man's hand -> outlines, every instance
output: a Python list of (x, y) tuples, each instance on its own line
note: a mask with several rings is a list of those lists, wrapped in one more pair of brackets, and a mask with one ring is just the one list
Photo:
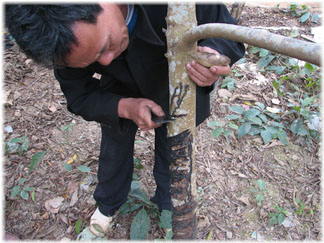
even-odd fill
[[(218, 79), (220, 75), (226, 75), (230, 73), (230, 67), (229, 65), (225, 66), (216, 66), (206, 67), (200, 64), (195, 61), (192, 61), (186, 65), (188, 72), (188, 74), (192, 81), (193, 81), (199, 86), (200, 86), (204, 87), (213, 85)], [(217, 51), (208, 47), (202, 47), (198, 46), (196, 51), (205, 52), (219, 54)]]
[(140, 128), (145, 131), (155, 128), (159, 127), (162, 125), (155, 124), (151, 119), (151, 114), (153, 113), (158, 116), (164, 116), (165, 114), (162, 109), (161, 107), (151, 100), (143, 98), (123, 98), (119, 101), (118, 108), (118, 113), (119, 117), (133, 120), (137, 125)]

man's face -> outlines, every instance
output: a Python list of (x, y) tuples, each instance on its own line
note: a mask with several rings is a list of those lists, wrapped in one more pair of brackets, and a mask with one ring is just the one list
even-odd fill
[(96, 24), (93, 24), (81, 22), (77, 22), (73, 28), (73, 31), (78, 41), (78, 45), (72, 45), (72, 52), (66, 57), (67, 66), (77, 68), (82, 68), (87, 66), (96, 61), (103, 65), (108, 65), (127, 48), (129, 41), (128, 30), (126, 25), (125, 18), (117, 4), (109, 3), (101, 3), (103, 10), (98, 16)]

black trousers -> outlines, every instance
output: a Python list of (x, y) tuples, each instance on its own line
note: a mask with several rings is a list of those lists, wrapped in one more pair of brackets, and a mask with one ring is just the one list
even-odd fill
[[(94, 199), (98, 202), (100, 212), (107, 216), (112, 216), (115, 212), (127, 199), (131, 184), (133, 175), (134, 161), (133, 155), (134, 151), (134, 143), (136, 132), (138, 128), (135, 123), (129, 120), (125, 120), (125, 125), (122, 131), (117, 131), (101, 123), (102, 137), (99, 160), (98, 175), (98, 184), (94, 193)], [(169, 168), (170, 164), (170, 147), (168, 142), (166, 125), (155, 129), (155, 161), (153, 173), (157, 186), (154, 197), (150, 199), (157, 204), (161, 210), (166, 209), (171, 211), (172, 207), (170, 195), (170, 172)]]

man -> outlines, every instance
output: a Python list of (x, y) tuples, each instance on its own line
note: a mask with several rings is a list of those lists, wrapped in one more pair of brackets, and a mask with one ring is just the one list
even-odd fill
[[(127, 5), (111, 3), (101, 3), (97, 5), (6, 5), (6, 23), (9, 30), (23, 51), (37, 62), (50, 67), (53, 66), (55, 75), (67, 100), (68, 110), (89, 120), (101, 123), (102, 135), (98, 172), (98, 183), (94, 195), (99, 206), (91, 218), (90, 229), (94, 234), (99, 235), (108, 231), (112, 216), (121, 205), (126, 201), (132, 180), (134, 139), (138, 127), (144, 131), (155, 128), (155, 163), (153, 172), (157, 186), (155, 194), (151, 199), (160, 209), (173, 210), (169, 193), (170, 185), (170, 149), (166, 135), (166, 125), (155, 124), (151, 119), (152, 115), (162, 116), (169, 111), (168, 69), (167, 60), (164, 55), (167, 51), (166, 40), (161, 28), (166, 28), (165, 18), (167, 13), (167, 5)], [(227, 75), (230, 71), (230, 66), (215, 66), (208, 68), (193, 61), (187, 64), (188, 75), (197, 85), (197, 125), (203, 122), (210, 114), (209, 94), (213, 89), (213, 85), (220, 75)], [(206, 39), (199, 42), (198, 51), (223, 54), (231, 59), (231, 65), (244, 55), (244, 46), (240, 43), (219, 39)], [(208, 23), (236, 23), (224, 5), (197, 5), (196, 9), (198, 25)], [(95, 73), (101, 74), (101, 80), (94, 78)]]

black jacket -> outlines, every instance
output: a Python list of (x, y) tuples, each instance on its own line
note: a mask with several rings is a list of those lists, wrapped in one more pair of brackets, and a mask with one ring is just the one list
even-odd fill
[[(54, 70), (55, 75), (67, 100), (67, 106), (69, 111), (81, 116), (86, 120), (99, 122), (105, 124), (114, 129), (121, 129), (122, 119), (118, 118), (117, 108), (119, 100), (124, 97), (144, 97), (152, 100), (161, 106), (165, 112), (168, 112), (169, 106), (169, 96), (168, 65), (166, 57), (164, 55), (167, 51), (166, 38), (161, 28), (166, 28), (165, 18), (167, 14), (167, 5), (136, 5), (139, 9), (139, 13), (136, 24), (130, 38), (130, 43), (126, 50), (108, 66), (103, 66), (97, 62), (92, 64), (85, 68), (67, 68)], [(228, 11), (224, 5), (197, 5), (196, 10), (198, 25), (209, 23), (226, 23), (235, 24), (236, 22), (230, 15)], [(232, 64), (242, 57), (245, 50), (243, 44), (231, 41), (220, 39), (206, 39), (199, 42), (198, 45), (211, 47), (220, 53), (229, 57)], [(212, 91), (213, 87), (197, 87), (197, 116), (196, 121), (199, 125), (210, 113), (209, 93)], [(101, 80), (93, 78), (93, 73), (98, 73), (102, 75)]]

